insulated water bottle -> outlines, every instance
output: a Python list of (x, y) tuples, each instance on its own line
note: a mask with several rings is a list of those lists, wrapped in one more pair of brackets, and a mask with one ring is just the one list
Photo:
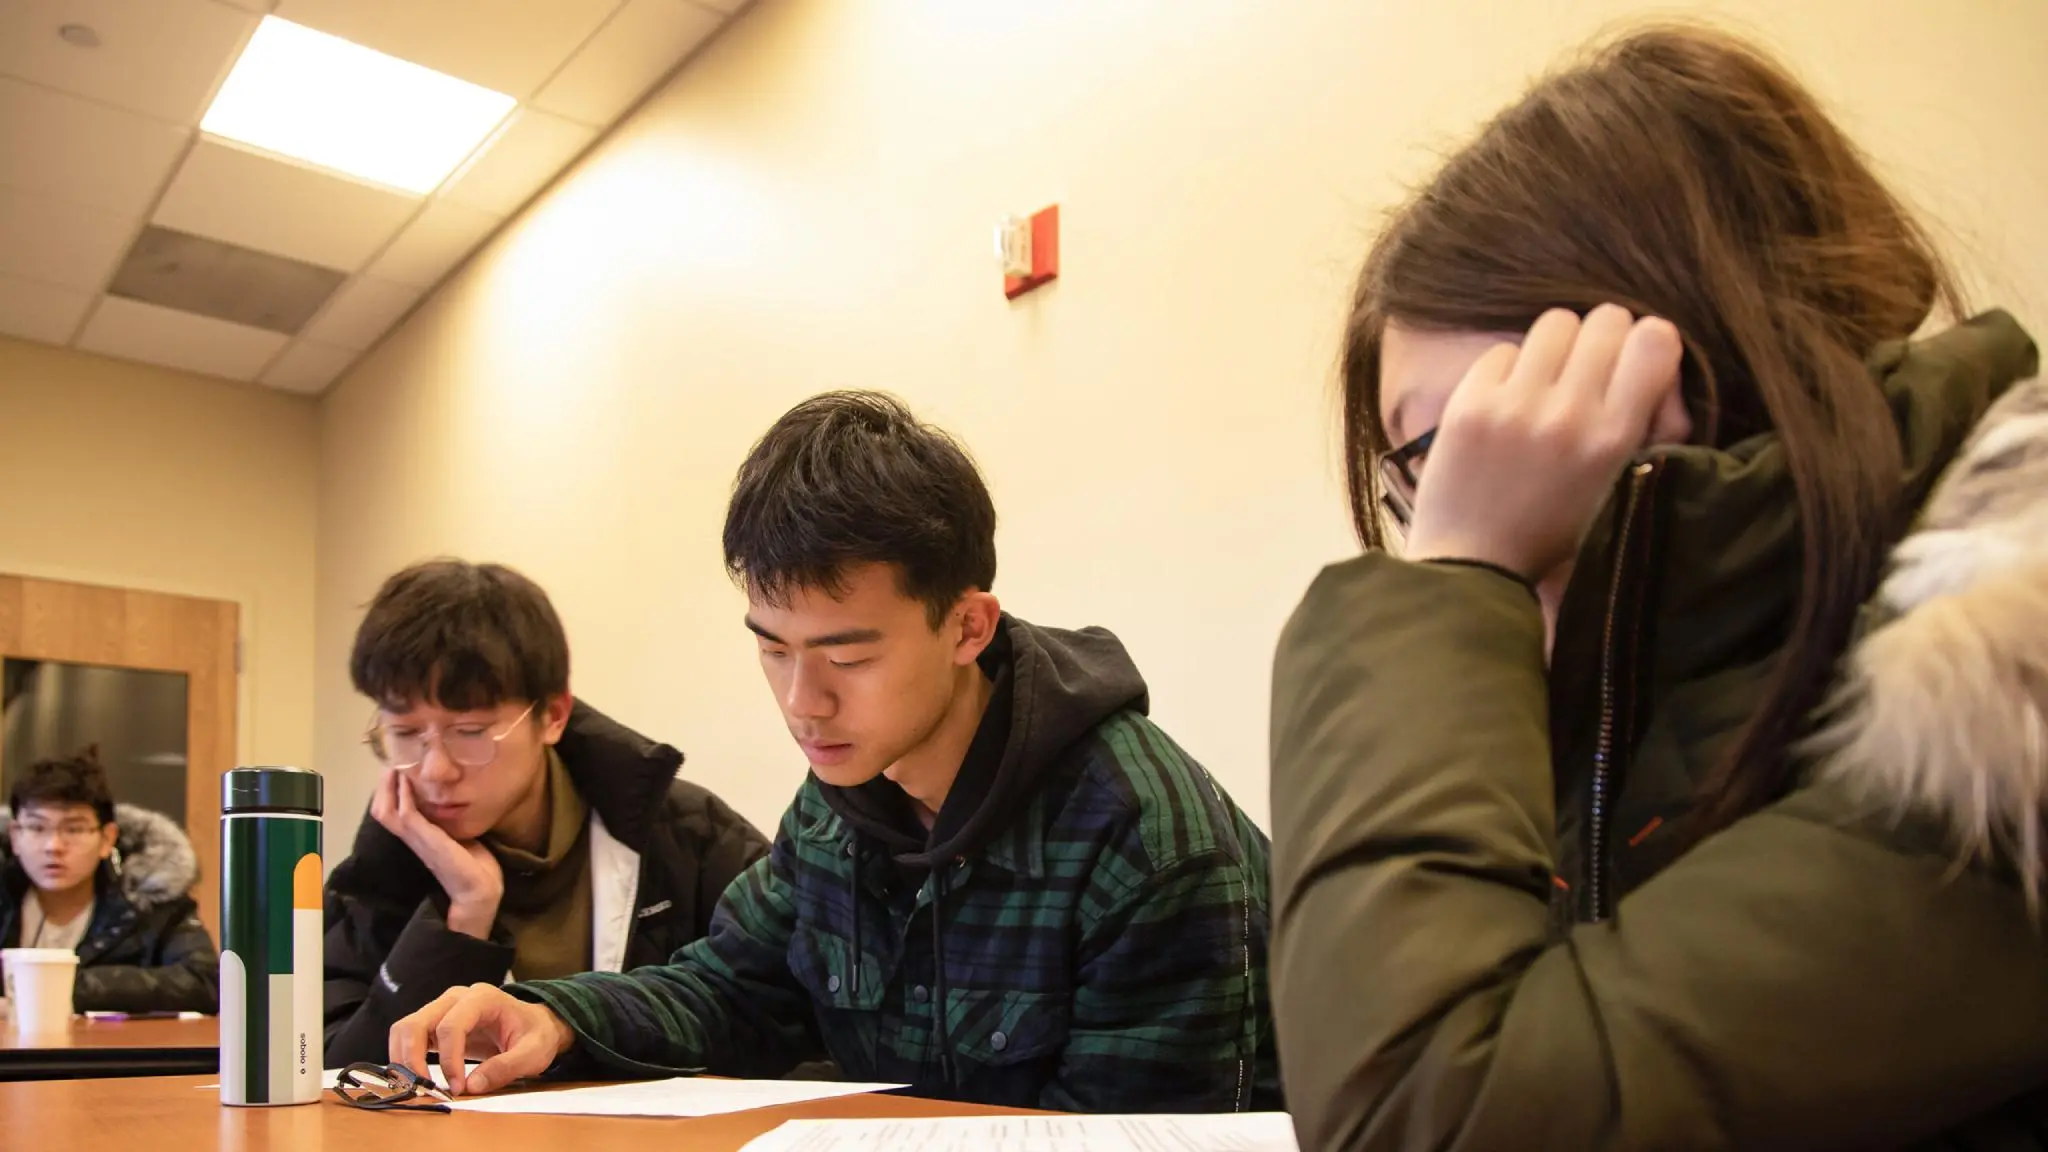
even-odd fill
[(224, 776), (221, 826), (220, 1091), (223, 1105), (280, 1105), (318, 1102), (322, 1088), (322, 777), (313, 771), (287, 767), (238, 767)]

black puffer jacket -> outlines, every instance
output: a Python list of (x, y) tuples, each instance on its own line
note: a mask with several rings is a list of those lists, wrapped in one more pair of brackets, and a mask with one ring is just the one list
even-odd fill
[[(705, 935), (726, 886), (769, 848), (767, 840), (749, 822), (702, 786), (676, 778), (684, 759), (676, 749), (641, 736), (578, 701), (556, 749), (577, 788), (611, 839), (639, 857), (636, 877), (606, 876), (593, 838), (592, 886), (633, 883), (627, 920), (593, 925), (600, 939), (624, 933), (622, 969), (664, 962), (680, 947)], [(351, 853), (328, 878), (325, 900), (325, 1060), (329, 1067), (386, 1059), (390, 1026), (453, 986), (501, 982), (512, 966), (513, 946), (501, 927), (483, 941), (446, 927), (447, 896), (429, 870), (397, 837), (365, 814)]]
[[(96, 898), (87, 930), (76, 950), (80, 958), (74, 997), (76, 1011), (140, 1012), (193, 1011), (213, 1014), (218, 1009), (218, 952), (188, 892), (199, 876), (196, 856), (187, 835), (164, 814), (123, 803), (116, 807), (118, 865), (103, 861), (96, 876)], [(0, 808), (0, 946), (19, 947), (22, 907), (31, 882), (13, 854), (5, 832), (12, 819)]]

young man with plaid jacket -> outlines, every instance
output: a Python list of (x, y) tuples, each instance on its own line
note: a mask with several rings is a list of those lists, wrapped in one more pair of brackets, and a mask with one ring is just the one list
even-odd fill
[[(995, 510), (971, 459), (957, 443), (885, 395), (835, 392), (802, 403), (773, 426), (741, 468), (724, 531), (727, 563), (746, 591), (763, 670), (811, 772), (783, 820), (771, 852), (728, 889), (707, 936), (658, 967), (452, 992), (393, 1027), (391, 1059), (422, 1071), (435, 1047), (457, 1092), (480, 1093), (550, 1069), (561, 1075), (654, 1075), (692, 1068), (734, 1076), (779, 1077), (803, 1061), (829, 1057), (849, 1079), (907, 1083), (919, 1094), (985, 1103), (1092, 1112), (1231, 1111), (1279, 1106), (1266, 987), (1268, 842), (1207, 773), (1146, 718), (1147, 687), (1120, 643), (1106, 631), (1041, 629), (1002, 612), (993, 594)], [(456, 1055), (465, 1051), (497, 1053), (465, 1076)]]

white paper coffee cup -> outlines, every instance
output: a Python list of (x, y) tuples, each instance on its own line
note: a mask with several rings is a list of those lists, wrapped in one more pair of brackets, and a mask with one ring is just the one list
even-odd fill
[(4, 964), (6, 993), (12, 1009), (13, 1027), (21, 1035), (38, 1035), (67, 1032), (71, 1024), (74, 985), (78, 961), (76, 953), (68, 949), (17, 948), (0, 950), (0, 964)]

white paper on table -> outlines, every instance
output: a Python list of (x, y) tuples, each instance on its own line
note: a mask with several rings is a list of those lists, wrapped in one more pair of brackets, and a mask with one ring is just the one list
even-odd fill
[(656, 1117), (698, 1117), (906, 1087), (901, 1084), (851, 1083), (804, 1081), (676, 1078), (571, 1089), (457, 1099), (452, 1106), (458, 1110), (496, 1113)]
[(1277, 1112), (1210, 1115), (1033, 1116), (954, 1117), (928, 1119), (792, 1120), (747, 1144), (742, 1152), (1299, 1152), (1289, 1115)]

